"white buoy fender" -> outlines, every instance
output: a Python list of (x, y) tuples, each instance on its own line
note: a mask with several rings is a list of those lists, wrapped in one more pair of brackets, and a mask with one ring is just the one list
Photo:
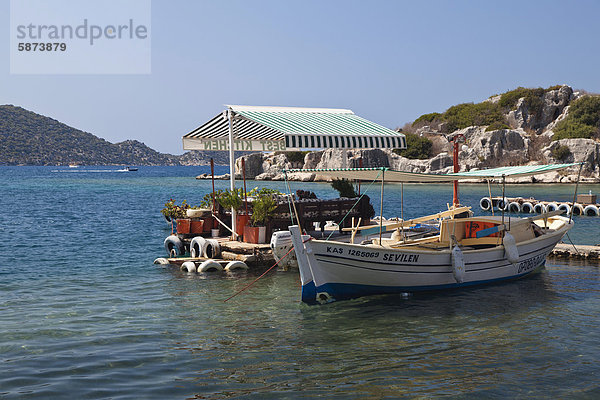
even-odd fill
[(517, 202), (510, 202), (508, 206), (508, 211), (512, 213), (520, 213), (521, 211), (521, 205)]
[(539, 203), (534, 206), (534, 212), (538, 214), (541, 214), (546, 212), (546, 207), (544, 204), (540, 203)]
[(209, 258), (217, 258), (220, 256), (221, 252), (220, 246), (219, 242), (215, 239), (207, 239), (204, 246), (203, 253), (204, 257)]
[(182, 271), (186, 271), (190, 273), (195, 273), (196, 271), (196, 266), (194, 262), (190, 261), (185, 261), (187, 262), (182, 263), (181, 268)]
[(508, 202), (506, 198), (502, 199), (498, 199), (496, 203), (496, 205), (497, 209), (501, 211), (503, 210), (507, 211), (506, 210), (508, 206)]
[(576, 215), (584, 215), (584, 207), (580, 204), (577, 203), (573, 205), (573, 214)]
[(506, 232), (503, 239), (503, 243), (505, 252), (505, 256), (509, 262), (513, 263), (513, 264), (517, 262), (519, 258), (518, 248), (517, 248), (515, 239), (513, 235), (508, 232)]
[(547, 212), (549, 212), (556, 211), (558, 208), (559, 207), (557, 203), (553, 202), (549, 203), (548, 203), (546, 207)]
[(167, 253), (170, 257), (174, 257), (183, 256), (185, 253), (185, 247), (182, 241), (175, 235), (170, 235), (165, 239), (164, 244), (165, 249)]
[(154, 260), (154, 264), (166, 265), (170, 264), (168, 260), (165, 258), (158, 258)]
[(242, 271), (248, 270), (248, 266), (244, 262), (240, 261), (230, 261), (225, 267), (225, 271), (231, 272), (232, 271)]
[(190, 244), (190, 256), (193, 258), (202, 257), (205, 246), (206, 239), (203, 237), (199, 236), (193, 238)]
[(532, 203), (528, 202), (524, 202), (521, 207), (521, 211), (524, 213), (533, 213), (534, 209)]
[(571, 208), (569, 204), (565, 203), (561, 203), (558, 207), (558, 210), (560, 210), (564, 211), (565, 216), (566, 215), (570, 214), (571, 210)]
[(218, 272), (223, 270), (223, 267), (219, 263), (214, 260), (210, 259), (203, 262), (198, 266), (197, 271), (200, 272)]
[(480, 201), (480, 208), (485, 211), (487, 211), (491, 209), (492, 205), (492, 203), (489, 197), (482, 197)]
[(451, 255), (452, 260), (453, 274), (455, 279), (458, 283), (462, 283), (464, 281), (465, 271), (465, 265), (464, 258), (463, 254), (461, 250), (458, 246), (454, 246), (452, 250), (452, 257)]
[(597, 207), (594, 205), (590, 204), (584, 208), (584, 215), (589, 216), (598, 216), (600, 213), (598, 207)]

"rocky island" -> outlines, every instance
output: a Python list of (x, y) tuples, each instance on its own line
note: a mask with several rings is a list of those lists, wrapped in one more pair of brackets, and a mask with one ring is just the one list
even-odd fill
[[(464, 135), (465, 142), (459, 154), (461, 171), (502, 166), (552, 163), (585, 162), (582, 172), (582, 182), (600, 182), (599, 158), (600, 154), (600, 96), (588, 94), (583, 91), (574, 91), (570, 86), (563, 85), (542, 89), (519, 88), (502, 94), (492, 96), (479, 104), (467, 103), (451, 107), (443, 113), (426, 114), (398, 129), (407, 135), (408, 150), (387, 149), (353, 150), (328, 149), (314, 152), (293, 152), (257, 153), (246, 156), (246, 178), (260, 180), (284, 180), (282, 169), (295, 169), (358, 167), (361, 158), (363, 167), (389, 167), (396, 170), (426, 173), (452, 173), (452, 143), (447, 139), (458, 134)], [(535, 177), (521, 178), (520, 183), (544, 182), (561, 183), (575, 182), (578, 168), (573, 168), (564, 172), (551, 173)], [(313, 173), (296, 173), (287, 175), (289, 180), (314, 181), (328, 179)], [(241, 166), (241, 160), (237, 158), (236, 163), (238, 172)]]

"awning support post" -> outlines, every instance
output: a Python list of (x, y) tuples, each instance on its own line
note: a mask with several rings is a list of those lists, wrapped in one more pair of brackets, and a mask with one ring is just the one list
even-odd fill
[[(230, 108), (228, 111), (229, 131), (229, 147), (230, 169), (230, 188), (232, 192), (235, 190), (235, 164), (234, 149), (233, 126), (233, 112)], [(232, 221), (231, 219), (232, 232), (236, 232), (236, 210), (232, 207), (231, 211)], [(235, 240), (235, 234), (232, 235), (232, 240)]]

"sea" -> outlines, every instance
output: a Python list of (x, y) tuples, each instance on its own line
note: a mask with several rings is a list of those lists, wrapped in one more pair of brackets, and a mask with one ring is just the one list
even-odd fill
[[(159, 211), (170, 198), (195, 204), (212, 188), (210, 180), (195, 180), (195, 176), (209, 171), (207, 167), (142, 167), (136, 172), (121, 172), (119, 167), (0, 167), (0, 311), (0, 399), (268, 399), (497, 398), (600, 398), (600, 265), (590, 261), (548, 259), (542, 273), (514, 282), (433, 294), (375, 296), (318, 306), (301, 304), (299, 272), (272, 270), (235, 299), (223, 301), (263, 274), (264, 269), (235, 274), (188, 274), (173, 266), (153, 265), (153, 259), (166, 256), (162, 243), (170, 231)], [(453, 197), (450, 184), (389, 184), (384, 187), (383, 216), (409, 218), (446, 209)], [(506, 195), (568, 201), (573, 197), (574, 185), (507, 185)], [(575, 225), (565, 242), (597, 245), (600, 241), (600, 217), (574, 217)], [(478, 202), (488, 191), (487, 185), (460, 186), (460, 203), (472, 206), (477, 215), (485, 215)], [(311, 190), (321, 198), (336, 197), (329, 184), (290, 182), (291, 190)], [(362, 183), (378, 214), (381, 186)], [(247, 189), (264, 186), (286, 191), (285, 182), (247, 182)], [(597, 192), (597, 185), (580, 185), (579, 193)], [(216, 181), (217, 188), (228, 188), (229, 181)], [(493, 184), (492, 195), (501, 195), (500, 186)], [(217, 174), (228, 172), (228, 167), (217, 167)]]

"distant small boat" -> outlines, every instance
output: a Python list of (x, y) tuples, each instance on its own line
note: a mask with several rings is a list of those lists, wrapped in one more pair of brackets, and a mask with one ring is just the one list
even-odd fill
[(79, 165), (72, 163), (70, 165), (69, 163), (69, 168), (78, 168), (79, 166)]
[(138, 168), (136, 167), (131, 167), (128, 166), (116, 171), (123, 172), (133, 172), (138, 171)]

